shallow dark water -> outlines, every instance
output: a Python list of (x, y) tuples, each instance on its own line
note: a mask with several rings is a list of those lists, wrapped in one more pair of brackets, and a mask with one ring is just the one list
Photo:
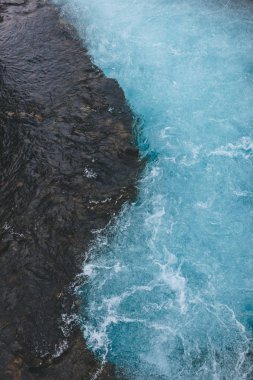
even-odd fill
[[(89, 378), (99, 364), (86, 349), (78, 329), (71, 330), (67, 316), (77, 306), (73, 305), (74, 297), (67, 288), (80, 268), (83, 253), (93, 238), (92, 230), (103, 228), (123, 202), (133, 197), (135, 180), (139, 167), (137, 150), (132, 146), (132, 116), (123, 94), (116, 81), (105, 78), (101, 71), (94, 66), (72, 30), (59, 16), (52, 6), (40, 1), (29, 1), (23, 6), (1, 6), (0, 11), (0, 229), (0, 379), (78, 379)], [(113, 377), (113, 367), (108, 367), (101, 378)]]

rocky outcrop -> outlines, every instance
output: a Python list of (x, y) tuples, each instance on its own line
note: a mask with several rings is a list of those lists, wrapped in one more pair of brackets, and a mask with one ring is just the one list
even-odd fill
[[(79, 327), (66, 328), (63, 316), (68, 316), (75, 307), (74, 297), (69, 290), (69, 286), (80, 269), (83, 254), (93, 239), (92, 231), (104, 227), (125, 201), (131, 199), (135, 193), (135, 182), (139, 167), (138, 151), (132, 145), (132, 116), (121, 89), (115, 81), (107, 78), (92, 62), (74, 32), (51, 5), (43, 1), (2, 1), (0, 6), (0, 240), (0, 380), (57, 379), (91, 379), (101, 365), (86, 348)], [(114, 379), (114, 367), (108, 364), (97, 378)]]

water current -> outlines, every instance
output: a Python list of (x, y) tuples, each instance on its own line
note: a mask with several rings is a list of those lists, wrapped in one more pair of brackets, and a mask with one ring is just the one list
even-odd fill
[(252, 379), (253, 275), (253, 165), (253, 15), (251, 2), (219, 0), (56, 0), (84, 40), (94, 61), (106, 74), (119, 82), (138, 120), (137, 139), (142, 156), (146, 156), (147, 164), (138, 183), (138, 196), (133, 204), (125, 205), (120, 215), (104, 230), (95, 232), (96, 240), (88, 253), (84, 265), (82, 285), (76, 289), (84, 303), (82, 319), (84, 334), (90, 348), (104, 360), (109, 360), (121, 368), (129, 379)]

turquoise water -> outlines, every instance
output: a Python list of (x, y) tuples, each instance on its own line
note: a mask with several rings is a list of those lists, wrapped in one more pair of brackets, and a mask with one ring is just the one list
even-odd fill
[(90, 348), (104, 360), (110, 360), (123, 370), (129, 379), (174, 379), (252, 379), (253, 273), (253, 207), (253, 128), (253, 12), (251, 3), (234, 1), (200, 0), (56, 0), (78, 30), (80, 37), (85, 39), (95, 63), (109, 76), (117, 79), (134, 111), (141, 121), (139, 127), (139, 146), (143, 156), (147, 157), (148, 163), (138, 183), (139, 193), (136, 202), (124, 207), (119, 217), (104, 230), (95, 233), (96, 241), (88, 253), (83, 272), (83, 285), (76, 290), (85, 301), (85, 313), (82, 318), (84, 334)]

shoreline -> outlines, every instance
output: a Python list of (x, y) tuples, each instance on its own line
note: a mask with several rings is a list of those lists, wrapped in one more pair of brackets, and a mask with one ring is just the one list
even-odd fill
[[(124, 202), (134, 199), (136, 182), (141, 166), (137, 149), (133, 145), (133, 118), (122, 91), (116, 81), (108, 78), (93, 64), (87, 52), (77, 37), (74, 30), (47, 1), (33, 0), (1, 1), (0, 2), (0, 45), (1, 49), (0, 66), (0, 210), (0, 305), (0, 380), (61, 379), (91, 379), (100, 366), (99, 361), (86, 348), (80, 329), (76, 326), (67, 331), (61, 315), (69, 315), (78, 308), (78, 303), (70, 292), (69, 287), (80, 270), (83, 256), (93, 238), (92, 230), (103, 228), (118, 211)], [(111, 379), (115, 377), (114, 366), (107, 364), (98, 379)]]

